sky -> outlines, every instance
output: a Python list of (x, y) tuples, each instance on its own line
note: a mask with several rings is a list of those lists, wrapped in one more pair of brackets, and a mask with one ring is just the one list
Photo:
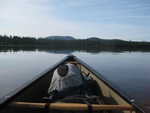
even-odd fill
[(133, 40), (150, 41), (150, 0), (0, 0), (0, 35), (11, 35), (26, 36), (41, 37), (45, 37), (51, 35), (69, 35), (78, 38), (96, 37), (110, 39), (114, 38), (128, 40)]

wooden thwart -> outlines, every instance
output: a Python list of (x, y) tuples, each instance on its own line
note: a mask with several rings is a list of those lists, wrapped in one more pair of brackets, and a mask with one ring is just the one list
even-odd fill
[[(73, 103), (39, 103), (23, 102), (14, 102), (9, 105), (11, 106), (19, 107), (32, 108), (42, 108), (42, 109), (46, 108), (54, 110), (62, 110), (77, 111), (85, 111), (89, 109), (87, 104)], [(106, 110), (133, 110), (134, 108), (130, 105), (105, 105), (91, 104), (92, 108), (93, 111)]]

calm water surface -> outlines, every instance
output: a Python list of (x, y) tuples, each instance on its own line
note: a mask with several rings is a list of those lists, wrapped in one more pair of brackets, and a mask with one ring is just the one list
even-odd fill
[[(119, 52), (102, 52), (95, 54), (83, 52), (74, 52), (73, 54), (77, 56), (103, 75), (103, 76), (117, 87), (123, 92), (131, 99), (135, 99), (136, 103), (140, 104), (140, 105), (144, 106), (145, 111), (149, 111), (150, 101), (150, 52)], [(59, 53), (60, 52), (53, 53), (49, 52), (29, 51), (21, 51), (17, 52), (0, 52), (0, 98), (4, 98), (2, 97), (7, 94), (33, 78), (62, 59), (63, 57), (67, 56), (67, 54), (63, 54), (63, 52)]]

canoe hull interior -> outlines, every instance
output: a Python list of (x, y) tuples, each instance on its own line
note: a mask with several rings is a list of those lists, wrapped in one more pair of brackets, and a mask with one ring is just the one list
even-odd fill
[[(94, 89), (100, 92), (96, 95), (102, 97), (103, 95), (104, 104), (123, 105), (131, 105), (131, 104), (113, 89), (102, 79), (101, 80), (99, 75), (95, 75), (97, 74), (85, 64), (80, 60), (71, 56), (72, 57), (68, 57), (64, 60), (57, 64), (57, 66), (56, 66), (50, 70), (48, 72), (38, 79), (34, 81), (29, 85), (21, 91), (20, 91), (14, 96), (9, 100), (2, 104), (0, 107), (1, 108), (0, 113), (30, 113), (28, 112), (36, 113), (40, 113), (49, 112), (48, 109), (40, 109), (35, 108), (31, 109), (21, 108), (8, 106), (12, 103), (11, 102), (19, 101), (24, 102), (34, 102), (41, 103), (46, 101), (42, 99), (44, 98), (43, 97), (47, 96), (48, 87), (49, 87), (53, 73), (53, 72), (61, 63), (68, 62), (72, 62), (77, 63), (77, 65), (81, 71), (83, 76), (89, 76), (94, 80), (96, 81), (98, 87), (94, 87), (97, 89)], [(109, 111), (99, 111), (97, 112), (104, 113), (132, 113), (130, 112), (132, 111), (118, 110), (113, 110)], [(56, 110), (55, 111), (51, 110), (50, 111), (54, 113), (57, 112), (64, 112), (66, 113), (66, 111), (62, 111)], [(132, 112), (133, 113), (142, 113), (141, 111), (137, 110), (133, 111)], [(76, 113), (75, 111), (71, 111), (71, 113), (75, 112)], [(87, 112), (86, 110), (85, 112)]]
[[(92, 79), (96, 81), (103, 96), (103, 97), (105, 104), (109, 104), (112, 105), (110, 104), (125, 105), (130, 105), (128, 102), (121, 97), (103, 81), (96, 76), (93, 72), (83, 65), (80, 64), (78, 65), (82, 73), (84, 73), (83, 75), (87, 76), (85, 75), (87, 75), (91, 77)], [(131, 113), (131, 111), (118, 111), (121, 113)], [(136, 111), (132, 111), (132, 113), (139, 113)], [(114, 113), (116, 112), (115, 110)]]

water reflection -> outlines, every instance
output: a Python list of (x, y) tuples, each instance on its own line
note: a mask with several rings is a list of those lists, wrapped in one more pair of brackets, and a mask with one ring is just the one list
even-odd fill
[(24, 83), (30, 80), (49, 67), (50, 67), (67, 55), (72, 53), (80, 58), (92, 67), (99, 72), (106, 78), (128, 95), (131, 98), (135, 98), (136, 102), (142, 105), (150, 106), (150, 96), (149, 98), (150, 92), (150, 87), (149, 83), (150, 79), (150, 69), (149, 71), (150, 63), (150, 52), (139, 51), (134, 52), (128, 51), (120, 51), (116, 50), (112, 51), (96, 50), (92, 49), (88, 50), (82, 49), (81, 50), (67, 49), (62, 48), (60, 49), (48, 49), (27, 48), (24, 49), (20, 48), (14, 48), (10, 49), (6, 48), (4, 49), (0, 49), (0, 98), (2, 97), (11, 91), (12, 91)]
[(37, 52), (39, 51), (31, 52), (22, 51), (18, 52), (0, 52), (0, 91), (0, 98), (11, 91), (19, 87), (26, 82), (30, 80), (34, 77), (53, 65), (57, 62), (61, 60), (61, 59), (66, 55), (62, 54), (57, 55), (44, 52)]
[(0, 52), (12, 52), (27, 51), (42, 51), (58, 54), (69, 54), (73, 53), (77, 51), (95, 54), (97, 54), (101, 52), (113, 52), (117, 53), (118, 51), (118, 53), (125, 52), (150, 52), (150, 50), (146, 49), (135, 49), (137, 50), (133, 49), (115, 48), (106, 47), (108, 48), (98, 48), (88, 47), (74, 48), (58, 47), (44, 47), (42, 46), (37, 48), (37, 47), (32, 46), (30, 47), (31, 46), (19, 47), (21, 46), (17, 47), (19, 46), (13, 47), (3, 46), (2, 48), (0, 45)]

